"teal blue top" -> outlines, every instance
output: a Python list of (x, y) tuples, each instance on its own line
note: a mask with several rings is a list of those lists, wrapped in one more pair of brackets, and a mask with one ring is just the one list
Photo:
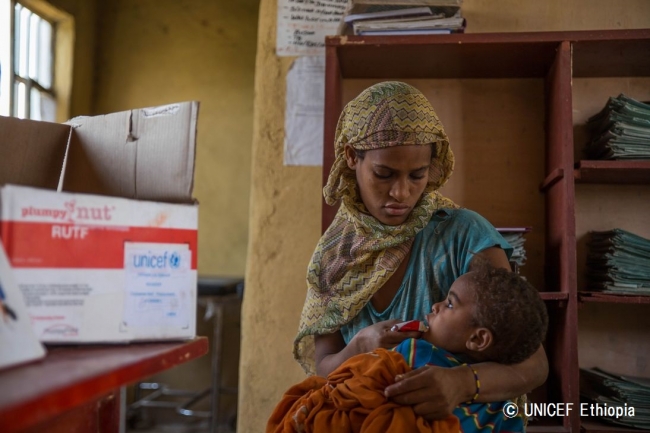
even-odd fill
[(391, 304), (382, 312), (377, 312), (369, 301), (353, 320), (340, 329), (346, 345), (361, 329), (378, 322), (393, 319), (407, 320), (422, 319), (429, 313), (433, 304), (446, 298), (448, 291), (455, 279), (467, 272), (474, 254), (494, 246), (501, 247), (509, 258), (512, 253), (512, 248), (488, 221), (477, 213), (467, 209), (446, 209), (435, 212), (428, 225), (415, 236), (408, 265), (403, 281)]

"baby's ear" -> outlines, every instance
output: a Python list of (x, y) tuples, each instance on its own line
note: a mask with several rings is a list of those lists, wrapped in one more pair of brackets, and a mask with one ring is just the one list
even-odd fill
[(485, 350), (492, 346), (493, 342), (493, 336), (492, 332), (488, 329), (484, 327), (480, 327), (475, 329), (466, 343), (466, 348), (472, 351), (480, 352)]

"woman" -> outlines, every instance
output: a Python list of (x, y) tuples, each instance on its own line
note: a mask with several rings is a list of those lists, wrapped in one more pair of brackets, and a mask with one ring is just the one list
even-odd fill
[[(390, 348), (407, 338), (417, 338), (419, 333), (390, 331), (391, 327), (399, 321), (424, 317), (435, 303), (445, 298), (454, 280), (468, 271), (474, 261), (484, 259), (494, 266), (509, 269), (508, 257), (512, 249), (486, 220), (472, 211), (461, 209), (438, 192), (453, 170), (454, 160), (444, 129), (428, 100), (416, 88), (400, 82), (383, 82), (368, 88), (347, 105), (340, 116), (335, 137), (335, 159), (324, 193), (327, 203), (333, 205), (340, 199), (341, 205), (334, 220), (317, 245), (308, 270), (308, 293), (294, 347), (294, 356), (308, 373), (325, 376), (351, 356), (381, 347)], [(386, 395), (398, 403), (413, 405), (415, 412), (430, 419), (444, 418), (460, 403), (466, 401), (492, 402), (513, 398), (531, 390), (545, 381), (549, 369), (542, 346), (528, 360), (513, 366), (485, 363), (450, 369), (426, 366), (396, 378), (396, 383), (386, 388)]]

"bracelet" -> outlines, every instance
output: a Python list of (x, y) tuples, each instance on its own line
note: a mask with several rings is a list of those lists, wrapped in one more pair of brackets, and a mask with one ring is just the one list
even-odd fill
[(475, 393), (472, 399), (466, 402), (466, 404), (474, 404), (479, 396), (480, 390), (480, 383), (477, 371), (476, 370), (472, 365), (468, 364), (462, 364), (468, 367), (472, 372), (474, 376), (475, 381), (476, 389)]

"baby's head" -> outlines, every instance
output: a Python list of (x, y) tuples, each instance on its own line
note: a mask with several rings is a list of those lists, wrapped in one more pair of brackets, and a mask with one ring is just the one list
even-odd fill
[(427, 318), (429, 329), (422, 337), (436, 346), (453, 353), (463, 353), (478, 361), (490, 360), (504, 364), (514, 364), (525, 360), (537, 350), (545, 337), (548, 325), (548, 318), (546, 308), (536, 289), (520, 276), (504, 269), (495, 268), (487, 263), (481, 263), (477, 269), (458, 278), (451, 286), (447, 299), (435, 304)]

